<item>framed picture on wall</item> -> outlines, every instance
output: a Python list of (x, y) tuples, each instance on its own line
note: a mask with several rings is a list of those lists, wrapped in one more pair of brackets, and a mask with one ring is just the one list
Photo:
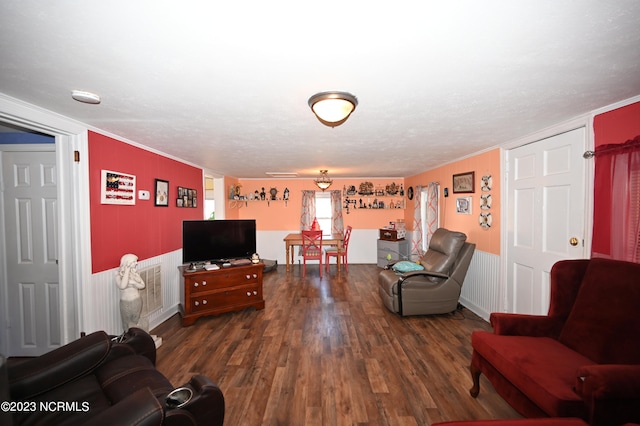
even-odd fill
[(197, 190), (189, 188), (178, 187), (178, 196), (176, 200), (176, 207), (195, 208), (198, 206), (197, 197)]
[(468, 197), (458, 197), (456, 200), (456, 212), (460, 214), (471, 214), (472, 212), (472, 197), (470, 196)]
[(169, 182), (165, 180), (155, 179), (155, 206), (168, 207), (169, 203)]
[(472, 171), (453, 175), (453, 193), (475, 193), (475, 172)]
[(136, 176), (120, 172), (105, 170), (101, 170), (101, 204), (131, 205), (135, 205), (136, 197)]

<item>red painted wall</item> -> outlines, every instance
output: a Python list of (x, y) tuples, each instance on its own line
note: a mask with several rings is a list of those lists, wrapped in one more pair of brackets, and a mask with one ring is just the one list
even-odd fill
[(594, 143), (596, 147), (605, 144), (619, 144), (631, 139), (640, 134), (640, 101), (599, 115), (594, 117), (594, 131), (595, 139)]
[[(640, 101), (599, 115), (594, 117), (594, 144), (596, 147), (607, 144), (620, 144), (640, 134)], [(610, 192), (603, 187), (599, 193), (597, 186), (594, 190), (594, 200), (595, 204), (594, 213), (594, 225), (592, 243), (592, 253), (611, 254), (610, 241), (610, 236), (611, 232), (610, 225), (610, 218), (611, 210), (607, 208), (598, 208), (599, 200), (610, 200)]]
[[(122, 255), (129, 253), (135, 254), (142, 260), (182, 248), (182, 220), (203, 219), (203, 170), (91, 131), (88, 136), (89, 144), (90, 200), (92, 272), (95, 273), (117, 267)], [(111, 170), (136, 176), (136, 201), (136, 205), (109, 205), (100, 203), (101, 170)], [(198, 208), (176, 208), (177, 186), (198, 190), (199, 204)], [(169, 181), (169, 207), (154, 207), (154, 187), (156, 178)], [(151, 194), (151, 200), (139, 200), (137, 194), (138, 190), (148, 190)]]

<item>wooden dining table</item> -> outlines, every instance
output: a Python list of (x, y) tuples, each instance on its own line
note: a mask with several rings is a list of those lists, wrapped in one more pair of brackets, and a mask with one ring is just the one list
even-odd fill
[[(286, 246), (286, 271), (290, 272), (290, 265), (293, 264), (294, 256), (294, 251), (290, 248), (297, 246), (302, 246), (302, 233), (290, 233), (283, 239)], [(323, 235), (322, 244), (324, 246), (336, 246), (338, 251), (337, 262), (337, 269), (340, 273), (341, 263), (341, 257), (342, 243), (344, 239), (344, 235), (340, 233), (335, 233), (330, 235)]]

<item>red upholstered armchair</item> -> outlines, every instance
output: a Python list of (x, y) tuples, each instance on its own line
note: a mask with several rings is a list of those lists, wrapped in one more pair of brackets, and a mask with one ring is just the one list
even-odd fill
[(628, 422), (640, 423), (640, 316), (637, 311), (640, 304), (640, 264), (603, 259), (560, 261), (551, 270), (551, 296), (549, 314), (545, 316), (494, 313), (489, 317), (495, 332), (475, 331), (472, 335), (473, 354), (470, 368), (473, 381), (471, 396), (478, 397), (480, 375), (484, 374), (503, 398), (525, 417), (577, 417), (585, 419), (592, 425), (618, 425)]

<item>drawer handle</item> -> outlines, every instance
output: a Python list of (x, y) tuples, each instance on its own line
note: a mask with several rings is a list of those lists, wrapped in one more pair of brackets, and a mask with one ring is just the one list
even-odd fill
[(254, 273), (253, 276), (253, 278), (257, 278), (257, 274)]
[(206, 286), (207, 284), (206, 280), (205, 282), (204, 280), (202, 283), (203, 286)]
[(257, 292), (257, 291), (254, 290), (253, 293), (255, 295), (259, 294)]
[(196, 282), (194, 282), (194, 287), (198, 287), (200, 285)]
[(203, 305), (206, 305), (207, 304), (207, 300), (205, 299), (202, 301)]
[(251, 277), (248, 273), (246, 276), (246, 279), (250, 279)]
[(194, 304), (195, 306), (199, 306), (199, 302), (197, 301), (195, 301)]
[(249, 290), (247, 293), (248, 298), (249, 297), (251, 296), (251, 292)]

